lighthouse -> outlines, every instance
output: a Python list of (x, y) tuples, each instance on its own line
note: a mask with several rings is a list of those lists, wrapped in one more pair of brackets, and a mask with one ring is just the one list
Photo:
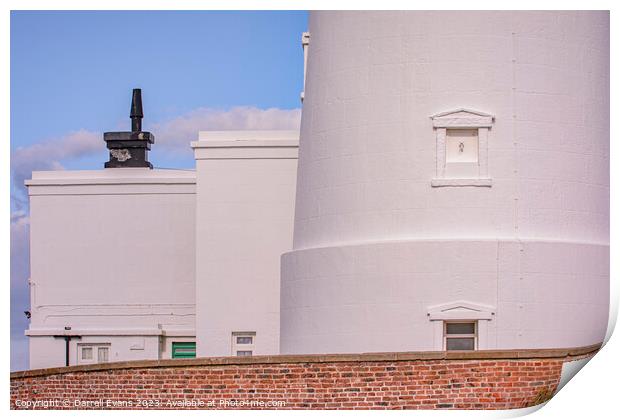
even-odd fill
[(311, 12), (310, 17), (296, 192), (293, 246), (281, 258), (280, 350), (282, 354), (580, 347), (604, 340), (609, 309), (609, 17), (599, 12), (459, 12)]
[(609, 17), (607, 12), (359, 11), (310, 13), (308, 30), (302, 36), (304, 75), (301, 130), (200, 131), (192, 145), (196, 169), (166, 169), (151, 165), (148, 154), (157, 133), (143, 130), (142, 90), (133, 89), (130, 112), (131, 131), (103, 133), (110, 160), (97, 170), (35, 171), (27, 183), (30, 204), (30, 355), (31, 369), (125, 361), (311, 354), (357, 354), (371, 352), (414, 352), (473, 351), (476, 358), (496, 350), (548, 349), (562, 351), (601, 344), (605, 337), (609, 312)]

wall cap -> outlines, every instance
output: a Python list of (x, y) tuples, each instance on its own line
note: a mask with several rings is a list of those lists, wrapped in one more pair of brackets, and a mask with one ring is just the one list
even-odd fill
[(198, 141), (192, 142), (192, 147), (209, 147), (215, 143), (222, 142), (228, 144), (238, 142), (268, 142), (264, 145), (268, 145), (274, 141), (283, 141), (290, 145), (297, 145), (299, 141), (299, 130), (242, 130), (236, 131), (230, 130), (228, 131), (199, 131)]
[(125, 185), (148, 184), (196, 184), (196, 170), (155, 169), (141, 168), (110, 168), (101, 170), (49, 171), (32, 171), (32, 178), (24, 182), (26, 186), (57, 186), (80, 185)]
[(194, 151), (195, 160), (248, 159), (298, 159), (299, 131), (278, 130), (264, 131), (247, 131), (199, 131), (199, 140), (190, 143)]
[(392, 362), (422, 360), (471, 360), (560, 358), (585, 355), (596, 352), (601, 348), (602, 342), (589, 346), (570, 348), (544, 349), (483, 350), (471, 351), (436, 351), (335, 354), (287, 355), (278, 355), (235, 357), (211, 357), (191, 359), (177, 359), (130, 361), (50, 368), (11, 372), (10, 378), (15, 379), (73, 373), (97, 371), (105, 371), (138, 368), (160, 368), (214, 366), (297, 363), (367, 362)]

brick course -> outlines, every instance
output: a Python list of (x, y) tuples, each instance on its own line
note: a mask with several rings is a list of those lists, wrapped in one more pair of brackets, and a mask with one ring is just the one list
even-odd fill
[(307, 356), (259, 356), (244, 358), (210, 358), (187, 360), (128, 362), (11, 373), (11, 408), (34, 408), (23, 403), (38, 401), (38, 408), (50, 408), (51, 401), (60, 405), (52, 408), (207, 408), (364, 409), (507, 409), (531, 406), (549, 399), (557, 387), (563, 362), (593, 355), (598, 346), (586, 348), (524, 351), (442, 352)]

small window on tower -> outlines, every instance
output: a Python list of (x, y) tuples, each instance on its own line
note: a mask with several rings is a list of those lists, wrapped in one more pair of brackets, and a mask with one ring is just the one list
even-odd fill
[(436, 175), (431, 181), (431, 187), (459, 187), (464, 186), (491, 187), (492, 181), (488, 173), (488, 147), (489, 135), (494, 119), (492, 115), (478, 111), (462, 108), (436, 114), (431, 117), (436, 139)]
[(446, 136), (446, 163), (474, 163), (478, 162), (478, 129), (448, 129)]
[(232, 343), (231, 354), (234, 356), (252, 356), (254, 352), (255, 346), (256, 332), (232, 332)]
[(253, 338), (252, 336), (237, 336), (236, 339), (236, 343), (239, 344), (252, 344)]
[(476, 322), (469, 322), (462, 321), (458, 322), (445, 322), (444, 327), (444, 346), (445, 350), (475, 350), (477, 346), (477, 333)]

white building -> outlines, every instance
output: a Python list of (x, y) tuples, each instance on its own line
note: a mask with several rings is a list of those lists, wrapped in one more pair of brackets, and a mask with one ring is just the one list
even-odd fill
[[(27, 183), (31, 199), (31, 324), (29, 330), (32, 368), (72, 364), (179, 357), (263, 354), (472, 349), (558, 348), (595, 344), (604, 338), (609, 308), (609, 19), (605, 12), (313, 12), (303, 42), (307, 65), (298, 161), (298, 132), (201, 132), (193, 146), (197, 163), (194, 171), (123, 167), (89, 171), (35, 172)], [(130, 147), (147, 150), (151, 143), (135, 131), (107, 136), (113, 167), (147, 161)]]
[(196, 170), (166, 170), (135, 167), (106, 168), (102, 170), (34, 172), (32, 180), (27, 181), (31, 210), (31, 320), (27, 334), (30, 338), (30, 368), (113, 361), (218, 355), (277, 354), (279, 350), (279, 295), (280, 255), (291, 247), (297, 156), (298, 132), (200, 132), (199, 141), (193, 143), (196, 159)]

